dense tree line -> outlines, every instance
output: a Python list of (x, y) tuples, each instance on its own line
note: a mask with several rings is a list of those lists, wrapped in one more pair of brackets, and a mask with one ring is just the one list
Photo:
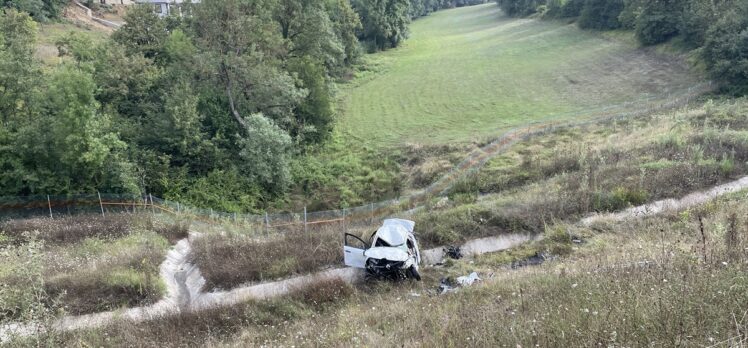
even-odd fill
[(0, 0), (0, 7), (5, 8), (12, 8), (29, 14), (37, 21), (45, 21), (59, 18), (63, 9), (68, 3), (70, 1), (64, 0)]
[(351, 0), (353, 7), (360, 16), (363, 26), (359, 33), (359, 37), (369, 52), (396, 47), (408, 37), (408, 25), (412, 19), (425, 16), (435, 11), (442, 9), (475, 5), (485, 3), (489, 0)]
[(358, 57), (354, 32), (361, 24), (347, 1), (282, 0), (277, 2), (246, 0), (207, 0), (191, 9), (191, 16), (161, 19), (147, 7), (134, 7), (125, 17), (126, 24), (112, 35), (111, 40), (98, 46), (75, 34), (58, 41), (61, 54), (69, 57), (64, 64), (45, 74), (34, 59), (36, 24), (24, 13), (8, 9), (1, 18), (0, 109), (4, 118), (0, 144), (2, 194), (64, 193), (83, 191), (135, 192), (148, 191), (176, 199), (186, 196), (196, 202), (204, 190), (218, 192), (246, 207), (258, 206), (257, 200), (282, 194), (290, 186), (290, 161), (295, 152), (324, 141), (331, 133), (333, 117), (331, 81), (340, 76)]
[(661, 43), (677, 37), (685, 44), (693, 48), (699, 48), (707, 69), (714, 79), (724, 82), (725, 90), (739, 94), (748, 93), (748, 0), (495, 0), (504, 12), (511, 16), (523, 16), (536, 15), (543, 18), (578, 18), (577, 22), (580, 27), (603, 30), (622, 28), (634, 31), (639, 42), (644, 45), (652, 45)]
[(147, 6), (133, 6), (124, 17), (126, 23), (104, 42), (96, 45), (86, 37), (72, 33), (56, 42), (63, 63), (46, 68), (34, 57), (38, 27), (27, 8), (6, 5), (0, 17), (0, 195), (60, 194), (84, 192), (148, 193), (228, 211), (256, 210), (281, 197), (310, 170), (316, 175), (320, 165), (306, 160), (305, 154), (329, 140), (334, 124), (334, 83), (355, 68), (364, 47), (377, 50), (395, 47), (405, 39), (410, 19), (440, 8), (469, 4), (463, 0), (423, 0), (423, 9), (413, 12), (414, 0), (292, 0), (204, 0), (199, 4), (188, 4), (182, 10), (185, 16), (160, 18)]

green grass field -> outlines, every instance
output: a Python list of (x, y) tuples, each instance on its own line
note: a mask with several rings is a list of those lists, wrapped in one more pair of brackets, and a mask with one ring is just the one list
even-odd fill
[(405, 143), (436, 144), (450, 142), (460, 142), (497, 135), (509, 128), (535, 121), (575, 118), (581, 114), (592, 114), (603, 107), (653, 96), (665, 96), (698, 84), (699, 77), (690, 72), (687, 65), (672, 57), (641, 49), (619, 35), (605, 35), (578, 29), (576, 25), (558, 22), (507, 18), (494, 3), (484, 5), (441, 11), (411, 24), (411, 38), (400, 48), (369, 56), (368, 61), (371, 71), (361, 72), (352, 83), (343, 87), (343, 110), (339, 127), (348, 138), (376, 146), (395, 146)]
[(56, 44), (57, 40), (61, 39), (67, 36), (72, 32), (76, 33), (91, 40), (96, 43), (101, 42), (106, 39), (109, 33), (93, 27), (87, 26), (83, 23), (77, 23), (70, 20), (64, 20), (59, 22), (43, 24), (39, 24), (39, 29), (36, 56), (39, 59), (47, 66), (53, 66), (60, 63), (61, 59), (58, 55), (58, 50)]

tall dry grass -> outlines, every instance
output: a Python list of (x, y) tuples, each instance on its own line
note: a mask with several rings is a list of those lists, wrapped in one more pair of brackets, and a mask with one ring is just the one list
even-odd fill
[(282, 234), (261, 239), (239, 234), (210, 234), (196, 239), (193, 243), (193, 253), (194, 261), (199, 267), (206, 280), (206, 289), (220, 288), (229, 289), (245, 283), (270, 280), (293, 275), (312, 272), (325, 267), (342, 264), (342, 242), (344, 230), (342, 223), (309, 227), (306, 232), (302, 227), (291, 229)]

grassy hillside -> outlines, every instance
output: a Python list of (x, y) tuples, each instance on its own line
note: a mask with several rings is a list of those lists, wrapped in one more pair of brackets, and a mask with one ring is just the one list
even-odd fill
[(69, 35), (73, 32), (88, 38), (96, 43), (103, 41), (109, 35), (109, 31), (93, 25), (74, 19), (67, 19), (54, 23), (39, 24), (39, 38), (36, 56), (46, 65), (52, 66), (58, 64), (60, 61), (56, 44), (57, 41)]
[(411, 38), (400, 48), (370, 56), (369, 65), (373, 71), (363, 72), (344, 92), (344, 113), (339, 126), (352, 139), (378, 146), (397, 145), (406, 142), (429, 144), (469, 140), (478, 137), (496, 134), (511, 127), (537, 120), (566, 119), (589, 113), (611, 105), (653, 96), (660, 96), (692, 86), (699, 79), (677, 60), (640, 49), (627, 40), (580, 30), (574, 25), (559, 22), (507, 18), (494, 3), (439, 12), (414, 22), (411, 27)]
[[(459, 260), (423, 269), (423, 282), (369, 282), (352, 286), (336, 279), (292, 288), (290, 294), (282, 297), (136, 323), (118, 320), (105, 327), (41, 336), (13, 342), (18, 346), (34, 346), (41, 342), (56, 346), (427, 346), (593, 346), (602, 344), (616, 346), (737, 346), (746, 340), (748, 287), (748, 220), (743, 213), (748, 207), (745, 190), (685, 209), (643, 218), (630, 218), (622, 221), (600, 220), (587, 225), (578, 222), (585, 194), (638, 185), (647, 190), (645, 201), (682, 195), (681, 189), (696, 190), (747, 172), (739, 149), (746, 143), (746, 100), (713, 103), (645, 117), (624, 123), (592, 126), (584, 130), (561, 131), (534, 139), (498, 159), (478, 179), (494, 179), (495, 191), (502, 194), (482, 196), (476, 204), (461, 203), (458, 197), (417, 216), (419, 235), (425, 245), (506, 232), (534, 226), (547, 237), (516, 249)], [(209, 282), (225, 287), (308, 271), (326, 261), (340, 265), (333, 255), (340, 247), (333, 231), (318, 231), (259, 241), (232, 234), (213, 233), (200, 227), (201, 232), (212, 234), (193, 246), (197, 250), (196, 261)], [(439, 295), (440, 278), (450, 279), (476, 271), (485, 281), (454, 293)], [(540, 254), (550, 257), (544, 265), (514, 268), (509, 266)], [(78, 281), (98, 285), (111, 268), (104, 268)], [(298, 245), (313, 245), (317, 261), (300, 254)], [(604, 211), (617, 211), (634, 203), (623, 198), (618, 205), (609, 205)], [(732, 166), (714, 156), (736, 152)], [(42, 227), (40, 237), (58, 244), (53, 233)], [(64, 255), (76, 255), (84, 252), (71, 243)], [(91, 229), (71, 232), (70, 236), (89, 236), (96, 231)], [(496, 170), (515, 167), (516, 178)], [(119, 246), (126, 242), (103, 238), (101, 242)], [(169, 239), (169, 229), (153, 231)], [(589, 190), (574, 190), (582, 182)], [(650, 152), (653, 147), (669, 151)], [(271, 278), (255, 277), (260, 272)], [(81, 245), (93, 245), (88, 238)]]

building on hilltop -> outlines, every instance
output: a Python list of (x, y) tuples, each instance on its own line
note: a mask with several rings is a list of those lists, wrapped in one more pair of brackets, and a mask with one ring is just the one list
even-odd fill
[(129, 5), (140, 4), (153, 7), (153, 11), (161, 17), (164, 17), (171, 14), (181, 15), (181, 9), (183, 5), (189, 2), (192, 3), (199, 3), (199, 0), (188, 1), (184, 0), (99, 0), (100, 4), (113, 5), (123, 5), (127, 6)]
[(182, 6), (187, 3), (199, 3), (199, 0), (188, 1), (182, 0), (134, 0), (139, 4), (149, 4), (153, 6), (155, 13), (162, 17), (167, 16), (171, 14), (178, 15), (182, 16)]

